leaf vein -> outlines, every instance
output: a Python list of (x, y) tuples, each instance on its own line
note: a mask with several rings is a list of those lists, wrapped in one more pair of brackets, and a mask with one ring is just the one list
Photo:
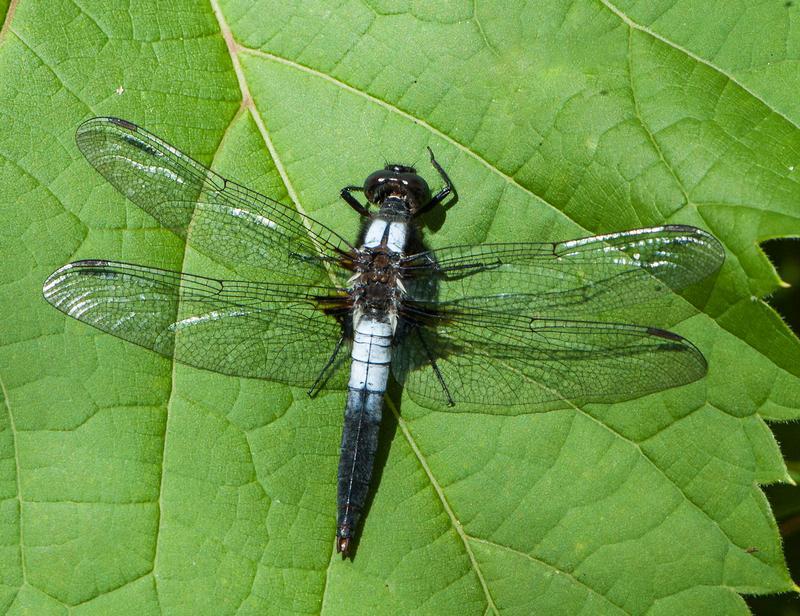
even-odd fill
[(0, 30), (0, 44), (3, 41), (7, 32), (10, 28), (18, 4), (18, 0), (11, 0), (6, 13), (5, 19)]
[(645, 26), (634, 21), (621, 10), (608, 0), (597, 0), (604, 6), (614, 14), (624, 23), (630, 28), (635, 29), (644, 33), (691, 58), (695, 61), (713, 70), (735, 84), (764, 105), (772, 112), (780, 116), (795, 128), (800, 128), (800, 126), (783, 113), (769, 104), (766, 100), (750, 88), (739, 81), (734, 75), (675, 42), (670, 40)]
[[(366, 99), (371, 102), (422, 127), (479, 162), (493, 173), (499, 176), (509, 183), (514, 185), (538, 202), (562, 215), (566, 215), (554, 205), (521, 184), (514, 178), (501, 170), (478, 153), (432, 125), (423, 119), (416, 117), (410, 113), (390, 103), (352, 86), (320, 71), (285, 58), (260, 50), (239, 46), (238, 49), (243, 53), (277, 62), (325, 80), (346, 91)], [(575, 224), (584, 231), (589, 231), (576, 222)]]
[(394, 402), (387, 396), (386, 401), (387, 406), (394, 415), (398, 425), (429, 480), (452, 524), (453, 528), (462, 541), (471, 565), (477, 577), (487, 601), (487, 605), (496, 614), (500, 614), (476, 558), (469, 545), (468, 537), (450, 505), (441, 486), (433, 474), (410, 431), (409, 427), (400, 415)]
[(506, 551), (531, 561), (537, 564), (543, 565), (555, 571), (568, 577), (572, 582), (604, 600), (611, 606), (617, 609), (623, 614), (630, 614), (625, 609), (600, 592), (579, 579), (572, 573), (553, 564), (532, 555), (499, 543), (465, 534), (467, 540), (486, 545), (490, 547)]
[[(19, 558), (23, 585), (27, 583), (27, 577), (26, 564), (24, 554), (23, 510), (23, 506), (24, 500), (22, 494), (20, 478), (20, 468), (19, 449), (17, 439), (17, 431), (14, 417), (11, 407), (7, 388), (3, 379), (0, 376), (0, 392), (3, 397), (3, 401), (9, 420), (9, 426), (12, 438), (12, 446), (14, 450), (15, 472), (15, 480), (18, 504), (19, 547)], [(15, 595), (19, 593), (20, 588), (16, 588)]]

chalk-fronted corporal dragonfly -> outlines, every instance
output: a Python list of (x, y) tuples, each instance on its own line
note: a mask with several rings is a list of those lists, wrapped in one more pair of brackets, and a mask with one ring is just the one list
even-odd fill
[[(725, 253), (716, 238), (701, 229), (675, 224), (558, 242), (461, 245), (425, 250), (416, 217), (445, 201), (453, 190), (449, 178), (430, 151), (430, 160), (445, 187), (435, 194), (413, 167), (393, 164), (371, 174), (363, 185), (345, 187), (339, 194), (365, 221), (355, 243), (294, 208), (227, 180), (136, 125), (117, 118), (93, 118), (80, 126), (75, 139), (86, 160), (126, 197), (203, 254), (236, 273), (236, 279), (226, 280), (108, 260), (81, 260), (61, 267), (44, 282), (43, 293), (49, 302), (69, 316), (188, 365), (230, 375), (271, 380), (316, 391), (327, 387), (347, 391), (338, 483), (337, 550), (347, 555), (367, 497), (389, 372), (415, 401), (439, 410), (536, 409), (547, 403), (616, 402), (696, 381), (707, 372), (701, 352), (682, 336), (655, 327), (615, 322), (604, 315), (696, 283), (720, 268)], [(365, 205), (354, 193), (364, 192)]]

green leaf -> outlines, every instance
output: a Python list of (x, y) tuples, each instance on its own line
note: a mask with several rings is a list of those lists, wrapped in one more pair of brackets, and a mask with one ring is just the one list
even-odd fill
[[(0, 308), (0, 362), (3, 540), (0, 546), (0, 605), (9, 612), (159, 613), (308, 612), (340, 613), (747, 614), (739, 593), (768, 593), (795, 589), (784, 563), (776, 522), (758, 485), (789, 480), (767, 420), (800, 418), (800, 343), (762, 300), (779, 282), (757, 243), (768, 238), (800, 234), (800, 113), (796, 97), (797, 6), (763, 1), (745, 15), (730, 2), (708, 10), (693, 2), (555, 1), (522, 3), (322, 2), (83, 2), (23, 0), (10, 3), (0, 40)], [(698, 344), (710, 363), (706, 380), (613, 407), (597, 405), (510, 417), (430, 411), (402, 397), (389, 403), (374, 497), (354, 561), (340, 561), (333, 552), (336, 466), (344, 398), (335, 392), (309, 400), (301, 390), (188, 369), (65, 318), (41, 298), (41, 282), (57, 267), (77, 258), (102, 257), (207, 273), (214, 266), (121, 197), (81, 159), (72, 137), (81, 119), (112, 114), (135, 121), (228, 176), (301, 209), (353, 237), (358, 217), (338, 200), (338, 188), (363, 178), (385, 160), (422, 161), (430, 144), (453, 179), (462, 199), (426, 236), (431, 246), (468, 242), (558, 239), (669, 222), (701, 225), (724, 242), (728, 258), (719, 277), (673, 301), (663, 323)]]

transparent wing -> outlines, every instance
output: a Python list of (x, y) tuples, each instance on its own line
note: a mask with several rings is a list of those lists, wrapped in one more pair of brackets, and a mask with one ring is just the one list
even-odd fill
[[(718, 240), (705, 231), (691, 226), (670, 225), (552, 243), (489, 244), (480, 246), (453, 246), (407, 257), (404, 261), (405, 270), (411, 279), (412, 297), (428, 301), (456, 302), (498, 311), (507, 311), (539, 317), (598, 320), (606, 314), (619, 313), (631, 306), (649, 302), (668, 291), (682, 289), (717, 271), (724, 261), (724, 251)], [(650, 317), (639, 310), (636, 315), (648, 322)]]
[(88, 161), (122, 194), (200, 251), (246, 278), (252, 278), (255, 272), (271, 271), (270, 278), (279, 281), (321, 282), (327, 275), (327, 266), (341, 282), (351, 275), (337, 266), (338, 256), (352, 248), (347, 241), (327, 227), (301, 214), (295, 209), (223, 178), (143, 129), (127, 121), (109, 117), (89, 119), (79, 127), (76, 134), (77, 145)]
[(407, 257), (403, 263), (412, 299), (403, 308), (407, 331), (395, 353), (393, 372), (415, 398), (438, 405), (454, 402), (460, 411), (471, 407), (534, 405), (554, 401), (619, 401), (691, 382), (705, 375), (706, 363), (701, 353), (686, 339), (665, 330), (615, 322), (613, 315), (632, 314), (651, 323), (660, 320), (652, 299), (688, 286), (717, 271), (725, 258), (723, 248), (713, 236), (695, 227), (672, 225), (559, 242), (448, 247)]
[(589, 402), (616, 402), (696, 381), (706, 373), (706, 363), (701, 353), (688, 341), (674, 333), (654, 328), (614, 323), (528, 317), (466, 309), (447, 311), (440, 306), (440, 317), (425, 317), (431, 327), (411, 326), (396, 349), (392, 367), (396, 378), (417, 402), (440, 408), (454, 403), (456, 411), (487, 411), (487, 407), (534, 406), (556, 401)]
[[(118, 262), (93, 260), (71, 263), (54, 272), (43, 285), (44, 297), (54, 306), (66, 314), (108, 333), (189, 365), (225, 374), (272, 380), (288, 384), (307, 387), (314, 383), (330, 358), (341, 336), (341, 329), (335, 317), (323, 312), (336, 313), (347, 308), (341, 304), (347, 298), (335, 288), (220, 280)], [(346, 370), (335, 370), (325, 386), (341, 389), (346, 383)], [(337, 359), (341, 365), (349, 361), (348, 352), (340, 352)]]

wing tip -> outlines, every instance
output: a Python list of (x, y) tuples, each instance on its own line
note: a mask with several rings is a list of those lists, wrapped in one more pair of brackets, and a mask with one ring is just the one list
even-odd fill
[(90, 151), (101, 141), (114, 138), (114, 133), (120, 138), (126, 139), (123, 135), (141, 134), (143, 131), (135, 123), (113, 116), (97, 116), (86, 120), (79, 125), (75, 133), (75, 141), (78, 148), (92, 165), (96, 167)]
[(131, 132), (138, 132), (140, 129), (138, 125), (125, 119), (114, 116), (96, 116), (83, 121), (78, 127), (76, 132), (79, 134), (86, 132), (97, 127), (104, 127), (109, 125), (113, 125), (122, 128)]
[(692, 235), (702, 239), (708, 248), (707, 253), (714, 257), (717, 264), (715, 269), (708, 274), (710, 274), (719, 269), (725, 261), (725, 251), (721, 241), (710, 232), (698, 227), (690, 225), (674, 224), (669, 224), (662, 227), (665, 231), (674, 232)]
[(45, 280), (42, 285), (42, 293), (44, 298), (53, 305), (56, 305), (53, 300), (57, 293), (57, 288), (68, 276), (93, 273), (92, 270), (108, 267), (110, 262), (106, 260), (96, 259), (87, 259), (68, 263), (55, 270)]
[(671, 342), (665, 344), (664, 350), (673, 350), (688, 353), (695, 361), (698, 369), (698, 372), (690, 377), (684, 384), (689, 384), (704, 377), (707, 373), (708, 367), (708, 362), (703, 354), (691, 341), (680, 335), (670, 331), (654, 327), (647, 327), (646, 331), (649, 335), (666, 340)]
[(107, 122), (123, 128), (128, 130), (132, 132), (136, 132), (140, 129), (137, 125), (131, 122), (124, 119), (112, 116), (108, 116), (104, 118)]
[(683, 342), (687, 340), (676, 333), (658, 328), (652, 327), (647, 327), (647, 333), (654, 336), (674, 341)]
[(73, 262), (60, 267), (51, 273), (45, 280), (42, 285), (42, 293), (45, 299), (50, 301), (57, 286), (70, 271), (73, 270), (78, 262)]

